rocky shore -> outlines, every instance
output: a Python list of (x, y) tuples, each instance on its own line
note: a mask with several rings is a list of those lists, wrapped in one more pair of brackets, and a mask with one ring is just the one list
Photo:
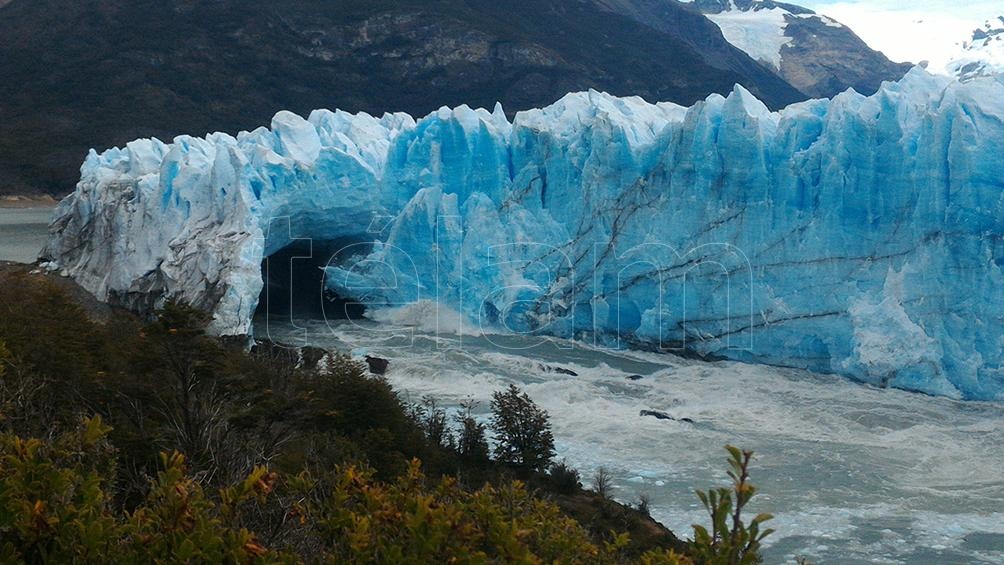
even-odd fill
[(49, 208), (54, 207), (59, 202), (50, 195), (0, 195), (0, 208)]

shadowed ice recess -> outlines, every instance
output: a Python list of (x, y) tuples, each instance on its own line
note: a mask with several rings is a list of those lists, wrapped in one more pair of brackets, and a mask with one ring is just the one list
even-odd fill
[[(1004, 414), (999, 403), (968, 402), (860, 385), (838, 377), (734, 362), (704, 362), (657, 354), (595, 348), (576, 341), (462, 331), (453, 315), (420, 306), (382, 313), (379, 321), (259, 321), (255, 333), (289, 343), (307, 343), (391, 359), (388, 381), (411, 403), (432, 395), (440, 405), (455, 410), (467, 399), (479, 400), (479, 417), (486, 419), (492, 392), (515, 382), (550, 413), (560, 459), (580, 470), (586, 487), (596, 468), (606, 466), (615, 478), (614, 498), (633, 504), (643, 492), (652, 498), (652, 516), (681, 535), (689, 535), (691, 523), (708, 523), (693, 489), (727, 485), (724, 443), (756, 450), (753, 479), (760, 488), (753, 510), (776, 513), (777, 534), (769, 539), (765, 563), (789, 563), (798, 555), (817, 563), (910, 563), (967, 564), (1004, 562), (1004, 484), (998, 471), (1004, 443)], [(677, 421), (640, 416), (642, 409), (663, 412)], [(578, 373), (574, 377), (554, 370), (559, 367)]]
[(961, 84), (917, 69), (868, 98), (849, 90), (831, 100), (807, 101), (773, 113), (741, 87), (688, 108), (593, 92), (570, 94), (550, 107), (519, 113), (511, 123), (501, 110), (443, 109), (417, 121), (402, 113), (376, 117), (318, 110), (307, 119), (281, 111), (267, 127), (240, 134), (139, 141), (86, 158), (76, 192), (60, 205), (44, 258), (102, 299), (143, 309), (171, 294), (212, 311), (217, 334), (248, 334), (263, 283), (261, 261), (305, 237), (331, 252), (325, 283), (333, 294), (362, 302), (370, 313), (423, 300), (436, 301), (487, 327), (653, 349), (678, 350), (845, 375), (864, 382), (965, 399), (1000, 399), (1004, 393), (1004, 158), (1004, 84), (988, 77)]

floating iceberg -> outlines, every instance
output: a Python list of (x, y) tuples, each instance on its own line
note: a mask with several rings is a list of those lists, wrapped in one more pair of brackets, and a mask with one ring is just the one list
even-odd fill
[(216, 334), (248, 334), (263, 285), (262, 262), (300, 239), (313, 240), (312, 254), (322, 254), (329, 293), (365, 304), (370, 312), (428, 302), (445, 305), (471, 322), (514, 332), (574, 337), (612, 346), (635, 346), (834, 372), (871, 383), (967, 399), (1004, 399), (1004, 84), (989, 78), (961, 84), (917, 69), (868, 98), (849, 90), (831, 100), (812, 100), (773, 113), (739, 85), (728, 97), (713, 95), (689, 108), (591, 92), (571, 94), (549, 107), (520, 113), (510, 122), (501, 110), (442, 109), (418, 121), (400, 113), (376, 117), (318, 110), (305, 119), (285, 111), (276, 115), (270, 127), (240, 134), (139, 141), (87, 157), (77, 189), (57, 210), (44, 260), (104, 300), (142, 310), (173, 296), (210, 310)]

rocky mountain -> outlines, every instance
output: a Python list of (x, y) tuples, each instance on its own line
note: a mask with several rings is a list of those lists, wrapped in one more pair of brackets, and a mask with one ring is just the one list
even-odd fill
[(959, 54), (948, 63), (945, 69), (947, 73), (958, 78), (963, 81), (968, 81), (982, 76), (999, 75), (1004, 74), (1004, 15), (996, 19), (985, 22), (983, 26), (974, 31), (970, 40), (963, 43)]
[(788, 82), (811, 97), (831, 97), (850, 87), (867, 96), (877, 90), (882, 81), (899, 79), (911, 68), (912, 64), (891, 62), (881, 53), (871, 49), (849, 28), (832, 19), (800, 6), (768, 0), (691, 0), (689, 4), (718, 25), (728, 41), (775, 71)]
[(569, 92), (592, 88), (618, 95), (638, 95), (648, 100), (690, 104), (714, 92), (726, 94), (739, 82), (774, 109), (811, 97), (830, 96), (851, 86), (867, 95), (883, 80), (900, 78), (905, 69), (866, 47), (849, 29), (807, 10), (766, 0), (698, 0), (693, 3), (662, 0), (218, 0), (211, 2), (183, 0), (0, 0), (0, 123), (0, 193), (67, 193), (79, 179), (79, 166), (88, 149), (121, 145), (134, 138), (155, 136), (167, 140), (183, 132), (235, 131), (265, 124), (278, 109), (306, 112), (318, 106), (379, 114), (399, 110), (419, 117), (444, 105), (469, 104), (491, 108), (499, 100), (509, 115), (519, 110), (547, 105)]
[(490, 107), (500, 100), (508, 112), (545, 105), (569, 92), (593, 88), (613, 93), (688, 104), (715, 92), (727, 93), (740, 82), (774, 108), (805, 98), (804, 94), (727, 43), (715, 26), (675, 2), (664, 2), (665, 21), (655, 28), (625, 14), (614, 13), (589, 0), (226, 0), (207, 2), (193, 0), (12, 0), (0, 9), (0, 122), (0, 191), (67, 193), (79, 178), (79, 166), (88, 149), (120, 145), (136, 137), (156, 136), (167, 140), (182, 132), (231, 131), (264, 125), (278, 109), (304, 112), (321, 107), (371, 112), (404, 111), (420, 116), (444, 105), (469, 104)]

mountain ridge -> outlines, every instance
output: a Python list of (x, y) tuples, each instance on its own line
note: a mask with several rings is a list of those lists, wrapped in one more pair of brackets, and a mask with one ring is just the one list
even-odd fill
[(717, 26), (684, 4), (665, 0), (432, 0), (420, 3), (402, 0), (284, 0), (280, 2), (223, 0), (217, 2), (132, 0), (8, 1), (0, 10), (0, 77), (0, 119), (6, 126), (0, 134), (0, 194), (68, 193), (77, 182), (80, 164), (90, 149), (118, 146), (141, 136), (169, 140), (182, 133), (229, 132), (267, 123), (281, 109), (302, 113), (318, 107), (376, 114), (400, 110), (416, 116), (462, 103), (491, 108), (500, 101), (508, 113), (548, 105), (569, 92), (590, 89), (688, 105), (714, 93), (726, 94), (741, 83), (774, 110), (809, 96), (726, 41)]
[(402, 111), (421, 116), (442, 106), (464, 102), (491, 107), (500, 100), (509, 112), (551, 103), (567, 92), (593, 87), (617, 93), (689, 103), (743, 81), (776, 108), (804, 97), (777, 76), (751, 81), (737, 73), (711, 68), (686, 44), (668, 35), (655, 33), (624, 16), (612, 16), (582, 2), (435, 0), (430, 2), (289, 0), (282, 2), (224, 0), (210, 4), (184, 0), (166, 4), (149, 0), (83, 0), (69, 4), (51, 0), (14, 2), (4, 7), (0, 21), (0, 75), (9, 78), (0, 87), (0, 119), (9, 126), (0, 136), (0, 191), (66, 193), (76, 184), (79, 166), (88, 149), (121, 145), (136, 137), (172, 138), (184, 132), (235, 131), (253, 124), (265, 124), (281, 108), (303, 113), (317, 106), (369, 112)]

